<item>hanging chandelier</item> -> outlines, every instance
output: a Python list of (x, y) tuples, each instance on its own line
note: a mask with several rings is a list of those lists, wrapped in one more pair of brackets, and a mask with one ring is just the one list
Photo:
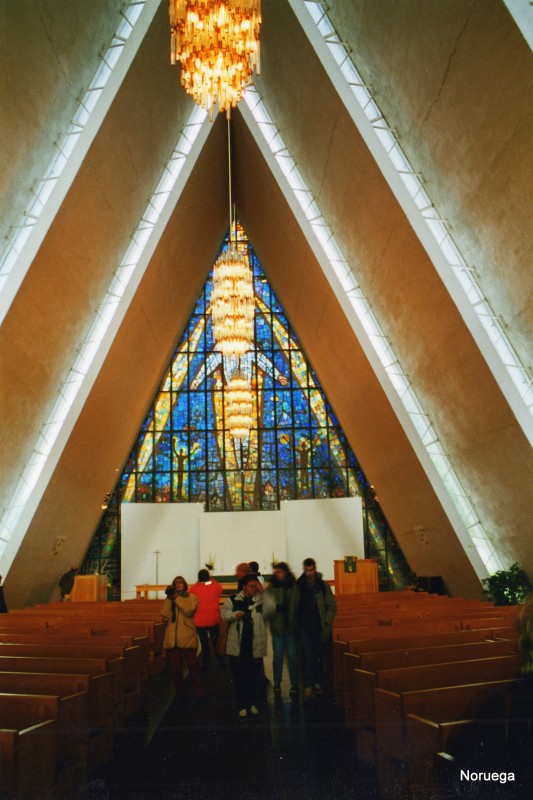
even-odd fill
[(245, 89), (250, 84), (253, 70), (259, 66), (259, 31), (261, 23), (260, 0), (179, 0), (169, 0), (169, 12), (171, 32), (171, 63), (181, 62), (181, 82), (187, 92), (192, 95), (195, 101), (206, 109), (212, 120), (215, 105), (229, 117), (231, 108), (236, 107)]
[(255, 305), (252, 274), (247, 256), (238, 251), (235, 243), (230, 243), (227, 251), (221, 254), (214, 265), (213, 276), (213, 289), (210, 301), (213, 327), (213, 333), (217, 348), (226, 356), (243, 356), (250, 348), (253, 341), (253, 332)]
[(246, 378), (241, 373), (237, 372), (227, 382), (225, 393), (225, 418), (226, 426), (234, 438), (241, 439), (247, 438), (251, 430), (253, 418), (253, 408), (252, 393), (250, 385)]

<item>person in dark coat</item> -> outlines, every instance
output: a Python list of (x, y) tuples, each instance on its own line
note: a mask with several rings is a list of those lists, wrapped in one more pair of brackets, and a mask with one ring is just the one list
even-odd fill
[(78, 567), (73, 565), (67, 573), (63, 574), (59, 580), (59, 585), (61, 593), (61, 601), (64, 601), (65, 596), (70, 595), (74, 584), (74, 580), (78, 570)]
[(0, 576), (0, 613), (7, 613), (8, 611), (4, 596), (4, 590), (2, 585), (2, 576)]
[(276, 609), (274, 614), (270, 619), (270, 624), (273, 652), (273, 664), (274, 692), (278, 695), (281, 691), (281, 685), (284, 657), (286, 652), (291, 686), (290, 694), (299, 694), (299, 678), (297, 646), (295, 635), (296, 617), (299, 595), (295, 577), (285, 562), (280, 562), (275, 565), (269, 588), (276, 602)]
[(332, 622), (336, 613), (336, 603), (330, 587), (322, 578), (321, 573), (317, 572), (315, 559), (307, 558), (303, 562), (304, 572), (297, 581), (297, 585), (299, 592), (299, 601), (296, 619), (297, 623), (296, 629), (300, 640), (302, 663), (302, 672), (305, 697), (310, 698), (322, 693), (323, 675), (323, 661), (325, 644), (331, 640), (332, 628)]

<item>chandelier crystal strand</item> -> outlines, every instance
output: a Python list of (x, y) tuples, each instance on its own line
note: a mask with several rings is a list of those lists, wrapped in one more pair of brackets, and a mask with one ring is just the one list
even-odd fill
[(250, 84), (253, 70), (259, 67), (259, 33), (261, 22), (260, 0), (227, 0), (221, 3), (210, 0), (199, 0), (195, 3), (184, 0), (169, 0), (169, 13), (171, 32), (171, 63), (181, 62), (181, 82), (187, 92), (192, 95), (196, 102), (207, 110), (212, 120), (215, 106), (229, 117), (232, 106), (236, 107), (245, 89)]
[(225, 396), (225, 413), (226, 425), (233, 437), (239, 439), (244, 439), (248, 437), (252, 426), (253, 416), (253, 404), (251, 387), (248, 381), (238, 371), (229, 380), (226, 387)]

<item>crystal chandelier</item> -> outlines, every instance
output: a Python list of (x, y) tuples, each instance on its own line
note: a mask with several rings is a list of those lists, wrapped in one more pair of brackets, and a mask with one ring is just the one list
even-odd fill
[(229, 237), (228, 249), (219, 256), (213, 268), (213, 287), (210, 302), (213, 335), (215, 346), (224, 356), (224, 373), (227, 381), (225, 399), (226, 425), (233, 437), (239, 439), (247, 438), (252, 425), (253, 404), (250, 381), (245, 378), (240, 370), (240, 360), (250, 349), (253, 344), (255, 304), (253, 277), (247, 254), (239, 252), (236, 240), (236, 227), (232, 218), (231, 141), (230, 130), (230, 120), (227, 124), (228, 138)]
[(242, 356), (249, 350), (253, 340), (253, 331), (255, 304), (252, 274), (247, 256), (237, 251), (236, 243), (230, 243), (227, 251), (221, 254), (214, 265), (213, 278), (213, 291), (211, 297), (211, 309), (213, 328), (213, 333), (217, 348), (226, 356)]
[(208, 111), (212, 120), (215, 105), (229, 117), (232, 106), (236, 107), (245, 89), (251, 82), (252, 71), (259, 66), (259, 32), (261, 21), (260, 0), (179, 0), (169, 0), (169, 12), (171, 32), (171, 63), (181, 62), (181, 82), (187, 92), (192, 95), (196, 102)]
[(226, 426), (234, 438), (243, 439), (248, 436), (252, 425), (252, 421), (253, 405), (251, 388), (249, 382), (237, 371), (228, 381), (225, 392), (225, 416)]

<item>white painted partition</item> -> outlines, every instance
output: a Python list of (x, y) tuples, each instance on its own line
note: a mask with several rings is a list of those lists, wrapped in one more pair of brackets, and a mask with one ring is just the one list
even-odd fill
[[(183, 575), (190, 582), (196, 581), (199, 559), (199, 518), (204, 515), (202, 504), (164, 504), (124, 503), (121, 507), (121, 527), (122, 539), (121, 562), (121, 591), (122, 599), (130, 599), (135, 596), (135, 585), (143, 583), (159, 584), (170, 583), (177, 574)], [(156, 577), (156, 551), (160, 551), (157, 557), (158, 568)]]
[[(357, 497), (283, 502), (279, 511), (205, 513), (201, 504), (147, 504), (125, 503), (121, 505), (122, 551), (122, 599), (134, 597), (136, 583), (169, 583), (175, 575), (182, 574), (190, 583), (196, 580), (198, 570), (213, 558), (215, 574), (231, 575), (237, 563), (252, 559), (258, 562), (263, 573), (270, 573), (272, 559), (287, 561), (296, 575), (300, 574), (304, 557), (313, 557), (325, 579), (334, 579), (334, 560), (349, 554), (364, 558), (364, 546), (361, 499)], [(156, 551), (159, 571), (156, 577)]]
[(240, 562), (252, 560), (257, 561), (263, 574), (270, 573), (273, 556), (277, 560), (286, 560), (286, 535), (284, 514), (280, 511), (256, 511), (248, 513), (244, 512), (204, 513), (200, 520), (200, 545), (201, 567), (207, 562), (210, 554), (214, 559), (214, 571), (219, 574), (233, 574), (235, 566)]
[(332, 580), (334, 576), (334, 559), (342, 559), (347, 555), (355, 555), (360, 558), (364, 558), (364, 542), (362, 508), (362, 503), (360, 497), (342, 498), (295, 501), (286, 501), (281, 504), (286, 525), (287, 541), (287, 560), (296, 575), (301, 574), (303, 558), (313, 557), (317, 563), (317, 568), (326, 580)]

